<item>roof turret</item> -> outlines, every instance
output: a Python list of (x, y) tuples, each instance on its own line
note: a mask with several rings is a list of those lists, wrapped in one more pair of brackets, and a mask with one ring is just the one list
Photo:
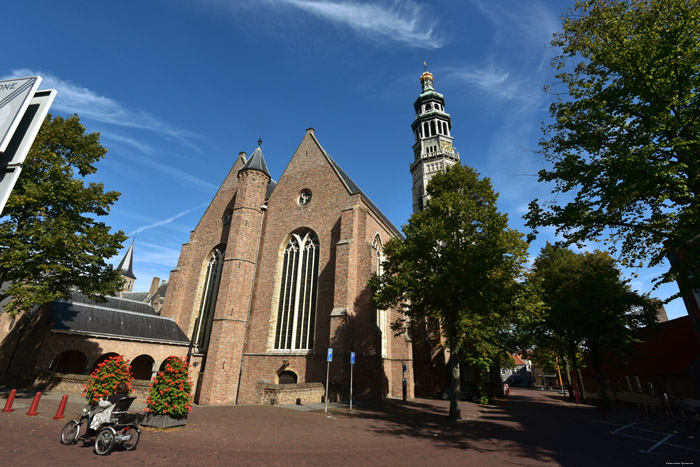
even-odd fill
[(247, 161), (240, 171), (249, 170), (256, 170), (261, 172), (270, 177), (270, 175), (261, 149), (262, 139), (258, 139), (258, 146)]

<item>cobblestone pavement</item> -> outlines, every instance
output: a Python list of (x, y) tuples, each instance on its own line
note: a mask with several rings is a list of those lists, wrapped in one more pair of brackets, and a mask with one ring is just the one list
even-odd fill
[[(3, 465), (79, 465), (101, 463), (105, 465), (182, 465), (203, 466), (236, 465), (254, 466), (261, 465), (362, 465), (381, 466), (494, 465), (637, 466), (700, 463), (700, 441), (673, 435), (663, 444), (644, 454), (667, 435), (657, 429), (639, 424), (622, 429), (626, 425), (639, 421), (634, 410), (618, 409), (608, 413), (604, 422), (597, 408), (571, 403), (556, 393), (515, 388), (509, 398), (488, 406), (462, 402), (463, 422), (448, 422), (448, 401), (424, 399), (405, 402), (392, 400), (377, 405), (356, 407), (351, 413), (347, 407), (332, 407), (326, 415), (322, 409), (305, 411), (266, 406), (195, 407), (186, 427), (166, 431), (144, 428), (137, 450), (127, 452), (118, 449), (105, 458), (94, 454), (91, 444), (60, 445), (59, 433), (66, 420), (53, 421), (61, 394), (49, 394), (42, 398), (37, 417), (26, 416), (32, 394), (23, 393), (15, 402), (13, 413), (0, 413), (0, 459)], [(72, 395), (65, 415), (70, 418), (84, 406), (79, 396)]]

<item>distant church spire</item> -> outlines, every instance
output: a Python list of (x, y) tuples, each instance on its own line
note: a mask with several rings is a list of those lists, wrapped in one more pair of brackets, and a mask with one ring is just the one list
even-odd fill
[(122, 289), (123, 292), (128, 292), (132, 290), (136, 277), (133, 272), (133, 252), (134, 242), (132, 239), (132, 242), (124, 256), (121, 261), (117, 267), (117, 270), (120, 271), (124, 279), (124, 285)]
[(427, 65), (424, 61), (425, 70), (420, 78), (421, 86), (421, 93), (413, 104), (416, 115), (415, 119), (411, 126), (415, 137), (415, 142), (413, 146), (414, 160), (410, 167), (413, 180), (412, 196), (414, 213), (423, 209), (428, 198), (426, 190), (429, 181), (436, 172), (443, 172), (452, 165), (460, 162), (459, 153), (453, 148), (453, 139), (451, 135), (451, 116), (445, 112), (445, 100), (443, 95), (434, 90), (434, 77), (427, 69)]

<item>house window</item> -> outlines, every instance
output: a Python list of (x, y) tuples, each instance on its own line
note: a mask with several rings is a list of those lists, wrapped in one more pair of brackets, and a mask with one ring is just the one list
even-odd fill
[(195, 327), (193, 345), (201, 352), (207, 349), (216, 303), (223, 262), (224, 251), (221, 249), (215, 249), (207, 262), (198, 317), (195, 323)]
[(319, 260), (319, 243), (318, 238), (311, 230), (292, 234), (284, 250), (282, 274), (280, 286), (280, 295), (275, 335), (274, 348), (278, 350), (308, 350), (313, 348), (313, 340), (316, 306)]

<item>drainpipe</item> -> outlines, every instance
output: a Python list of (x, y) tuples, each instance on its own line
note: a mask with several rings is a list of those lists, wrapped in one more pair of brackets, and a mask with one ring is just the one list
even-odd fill
[(254, 290), (255, 281), (259, 259), (261, 238), (264, 222), (265, 213), (267, 209), (267, 205), (263, 204), (260, 209), (262, 214), (260, 227), (259, 231), (257, 252), (256, 253), (256, 261), (254, 266), (253, 277), (251, 285), (249, 300), (249, 305), (247, 313), (244, 336), (244, 340), (242, 348), (241, 365), (239, 371), (239, 375), (238, 379), (235, 404), (238, 405), (242, 375), (244, 368), (245, 356), (245, 352), (249, 327), (249, 320), (252, 307), (252, 301)]

